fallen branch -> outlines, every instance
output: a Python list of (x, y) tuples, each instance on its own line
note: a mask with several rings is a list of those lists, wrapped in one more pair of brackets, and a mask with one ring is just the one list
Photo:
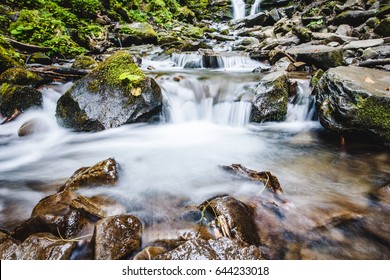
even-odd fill
[(33, 67), (29, 68), (30, 71), (35, 73), (39, 75), (45, 79), (46, 80), (59, 80), (63, 81), (80, 79), (86, 75), (91, 71), (89, 70), (83, 70), (71, 68), (59, 67), (51, 66), (48, 66), (44, 67)]
[(45, 52), (50, 51), (53, 49), (50, 47), (42, 47), (25, 43), (20, 42), (10, 38), (4, 38), (15, 48), (29, 53), (40, 52)]

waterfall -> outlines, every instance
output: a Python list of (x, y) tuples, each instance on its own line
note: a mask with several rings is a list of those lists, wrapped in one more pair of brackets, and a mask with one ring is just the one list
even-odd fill
[(234, 19), (235, 20), (237, 20), (245, 17), (245, 2), (242, 0), (232, 0), (233, 13)]
[(182, 79), (178, 82), (175, 78), (163, 79), (158, 81), (165, 93), (169, 102), (169, 110), (171, 122), (176, 123), (180, 123), (198, 121), (204, 121), (233, 126), (243, 126), (248, 123), (251, 109), (251, 102), (240, 101), (240, 96), (248, 92), (248, 86), (257, 82), (246, 82), (234, 80), (228, 81), (222, 79), (221, 75), (213, 76), (208, 78), (189, 75), (181, 75)]
[(260, 12), (261, 8), (260, 6), (262, 1), (263, 0), (256, 0), (252, 6), (250, 11), (250, 15), (253, 15), (259, 12)]
[(195, 61), (200, 62), (202, 55), (195, 53), (173, 53), (171, 59), (174, 62), (177, 67), (183, 67), (189, 62)]
[(296, 96), (293, 99), (288, 105), (287, 115), (286, 122), (294, 122), (309, 121), (313, 119), (315, 112), (315, 106), (314, 97), (311, 95), (310, 80), (298, 80), (297, 78), (298, 87)]

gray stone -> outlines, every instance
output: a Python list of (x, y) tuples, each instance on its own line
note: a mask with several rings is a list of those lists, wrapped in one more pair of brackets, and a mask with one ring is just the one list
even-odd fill
[(370, 39), (368, 40), (363, 40), (353, 41), (347, 44), (343, 47), (344, 50), (355, 49), (364, 49), (379, 46), (385, 43), (383, 39)]

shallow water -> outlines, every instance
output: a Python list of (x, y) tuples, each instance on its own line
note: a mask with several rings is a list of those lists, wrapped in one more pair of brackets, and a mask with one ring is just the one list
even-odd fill
[[(256, 218), (262, 243), (271, 249), (270, 258), (290, 258), (371, 259), (390, 258), (389, 244), (372, 236), (358, 222), (368, 215), (377, 215), (379, 220), (388, 221), (389, 205), (381, 204), (382, 213), (377, 211), (378, 207), (369, 198), (368, 194), (390, 180), (390, 152), (384, 148), (356, 143), (340, 144), (337, 138), (329, 136), (316, 121), (310, 121), (310, 106), (300, 99), (301, 108), (290, 103), (288, 121), (280, 123), (248, 124), (250, 109), (248, 101), (260, 77), (247, 71), (202, 70), (184, 70), (180, 68), (162, 68), (149, 72), (163, 88), (171, 118), (168, 123), (153, 125), (128, 125), (97, 133), (75, 133), (58, 126), (54, 117), (56, 101), (72, 84), (55, 84), (42, 88), (44, 95), (44, 106), (42, 110), (32, 110), (25, 113), (16, 120), (0, 127), (0, 227), (10, 229), (29, 217), (34, 206), (40, 199), (54, 192), (59, 183), (70, 177), (74, 171), (83, 166), (89, 166), (108, 157), (114, 157), (120, 164), (120, 184), (113, 188), (101, 187), (82, 191), (86, 195), (104, 194), (116, 198), (126, 207), (127, 211), (139, 217), (145, 224), (144, 244), (158, 238), (170, 238), (190, 232), (190, 225), (178, 221), (188, 205), (196, 205), (217, 194), (228, 194), (258, 207)], [(235, 178), (223, 171), (219, 166), (239, 163), (251, 169), (272, 171), (279, 179), (285, 193), (277, 200), (263, 189), (261, 184)], [(17, 132), (22, 123), (37, 117), (46, 127), (46, 131), (28, 137), (18, 138)], [(300, 81), (301, 94), (309, 98), (305, 81)]]

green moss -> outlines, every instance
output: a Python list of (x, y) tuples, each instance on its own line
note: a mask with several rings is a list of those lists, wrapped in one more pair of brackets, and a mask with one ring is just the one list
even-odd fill
[(23, 68), (12, 68), (3, 72), (0, 76), (0, 83), (11, 83), (17, 85), (24, 85), (37, 86), (42, 84), (43, 83), (43, 79), (39, 76), (38, 75)]
[(94, 68), (97, 64), (96, 60), (93, 57), (82, 55), (78, 56), (77, 56), (72, 66), (73, 68), (82, 69), (90, 69)]
[(376, 129), (387, 135), (387, 140), (390, 141), (390, 103), (388, 98), (381, 98), (375, 97), (369, 96), (371, 97), (364, 98), (360, 97), (357, 101), (358, 115), (362, 122), (365, 126), (372, 129)]
[[(110, 85), (115, 86), (122, 86), (126, 90), (130, 92), (132, 88), (139, 86), (144, 79), (144, 74), (140, 68), (136, 64), (133, 60), (133, 58), (130, 54), (125, 51), (119, 51), (111, 56), (105, 61), (99, 64), (92, 72), (98, 76), (97, 80), (102, 82), (106, 82)], [(139, 79), (127, 79), (123, 78), (123, 75), (132, 75), (140, 77)]]
[(48, 40), (41, 44), (39, 45), (50, 47), (53, 49), (50, 53), (52, 55), (58, 54), (58, 53), (63, 55), (67, 57), (74, 57), (81, 54), (85, 54), (87, 51), (85, 48), (81, 47), (76, 43), (74, 42), (70, 36), (66, 35), (61, 35), (63, 36), (57, 36), (50, 40)]
[(185, 33), (186, 35), (190, 37), (197, 38), (203, 38), (204, 36), (204, 30), (201, 28), (194, 26), (190, 25), (186, 28)]
[(3, 36), (0, 35), (0, 73), (4, 71), (9, 68), (14, 67), (21, 66), (23, 62), (20, 58), (20, 54), (15, 51), (9, 43), (5, 40)]

